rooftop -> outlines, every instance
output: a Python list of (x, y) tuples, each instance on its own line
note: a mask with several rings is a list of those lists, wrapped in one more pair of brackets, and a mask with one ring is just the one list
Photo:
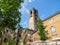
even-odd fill
[(58, 14), (60, 14), (60, 11), (59, 11), (54, 14), (44, 19), (43, 21), (45, 21), (57, 15)]

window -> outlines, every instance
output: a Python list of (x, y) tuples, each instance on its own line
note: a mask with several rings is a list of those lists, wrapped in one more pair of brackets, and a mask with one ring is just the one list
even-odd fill
[(54, 20), (52, 19), (48, 19), (48, 22), (52, 22)]
[(30, 11), (30, 14), (32, 14), (32, 11)]
[(52, 35), (56, 35), (56, 30), (54, 26), (51, 26), (51, 31)]
[(30, 11), (30, 17), (32, 17), (32, 11)]

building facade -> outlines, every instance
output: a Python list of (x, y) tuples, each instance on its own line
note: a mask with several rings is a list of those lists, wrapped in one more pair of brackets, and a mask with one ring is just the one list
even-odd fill
[[(57, 12), (57, 13), (49, 17), (44, 20), (43, 21), (44, 26), (46, 26), (46, 29), (48, 32), (49, 39), (60, 38), (60, 12)], [(40, 38), (38, 34), (38, 32), (36, 28), (37, 25), (36, 24), (37, 22), (36, 21), (38, 17), (38, 11), (37, 10), (33, 8), (34, 9), (30, 10), (30, 14), (29, 23), (29, 29), (36, 31), (35, 30), (37, 31), (33, 34), (33, 41), (39, 40)]]
[(49, 17), (43, 21), (44, 25), (46, 26), (46, 30), (48, 30), (49, 36), (51, 36), (52, 39), (57, 38), (59, 38), (60, 36), (60, 12), (57, 12), (57, 13)]

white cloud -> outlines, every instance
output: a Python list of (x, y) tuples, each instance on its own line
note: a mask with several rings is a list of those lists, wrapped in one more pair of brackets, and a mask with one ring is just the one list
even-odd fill
[(34, 1), (35, 0), (24, 0), (24, 3), (21, 4), (22, 8), (19, 10), (22, 14), (27, 13), (29, 14), (29, 10), (25, 7), (28, 5), (28, 1), (30, 3)]
[(27, 10), (26, 11), (29, 15), (29, 10)]
[(22, 6), (22, 7), (20, 11), (24, 12), (26, 10), (25, 6)]
[[(33, 0), (24, 0), (24, 3), (21, 3), (22, 8), (18, 10), (23, 14), (28, 13), (29, 15), (29, 11), (26, 6), (30, 4), (31, 4), (31, 2), (35, 1)], [(28, 24), (28, 20), (27, 20), (23, 22), (22, 21), (21, 25), (25, 25)], [(26, 25), (25, 27), (27, 27)]]
[(29, 0), (29, 2), (32, 2), (32, 0)]
[(33, 2), (35, 0), (28, 0), (28, 2)]
[(19, 10), (22, 14), (27, 13), (29, 14), (29, 10), (24, 6), (21, 6), (23, 7)]

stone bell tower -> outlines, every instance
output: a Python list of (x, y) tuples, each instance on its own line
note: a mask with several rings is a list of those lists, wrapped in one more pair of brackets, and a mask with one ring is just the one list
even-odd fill
[(36, 28), (37, 24), (38, 12), (35, 8), (32, 8), (32, 10), (30, 10), (30, 14), (29, 23), (29, 29), (34, 30), (38, 30)]

